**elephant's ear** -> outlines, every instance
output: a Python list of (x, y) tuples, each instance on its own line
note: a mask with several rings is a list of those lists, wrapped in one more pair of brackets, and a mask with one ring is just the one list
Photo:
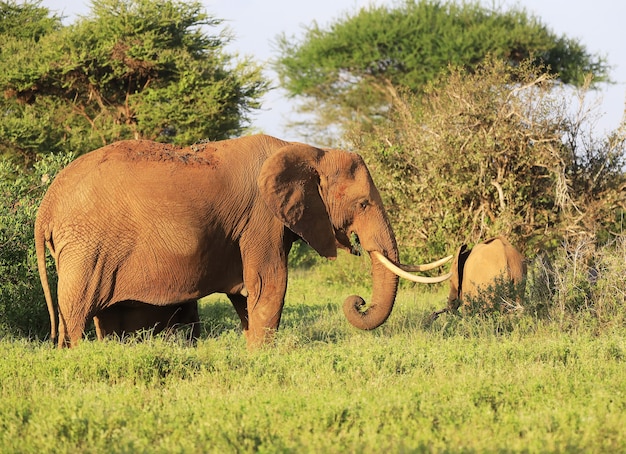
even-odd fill
[(471, 252), (470, 247), (469, 249), (465, 243), (459, 249), (457, 256), (458, 260), (457, 265), (459, 283), (458, 286), (459, 293), (462, 293), (462, 287), (465, 264)]
[(325, 151), (301, 144), (292, 144), (282, 148), (268, 158), (262, 167), (258, 180), (261, 196), (271, 212), (286, 226), (302, 238), (322, 256), (330, 258), (336, 257), (337, 253), (334, 231), (324, 202), (320, 194), (320, 176), (317, 169), (317, 164)]
[(460, 294), (462, 280), (463, 268), (465, 260), (463, 256), (467, 249), (467, 245), (464, 244), (460, 247), (459, 247), (456, 253), (450, 270), (452, 274), (450, 281), (450, 290), (448, 298), (448, 302), (452, 302), (458, 299)]

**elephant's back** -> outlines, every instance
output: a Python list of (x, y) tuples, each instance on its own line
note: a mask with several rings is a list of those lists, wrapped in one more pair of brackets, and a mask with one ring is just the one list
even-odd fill
[(505, 251), (505, 245), (500, 240), (496, 240), (488, 242), (481, 243), (474, 246), (471, 253), (466, 262), (465, 266), (468, 271), (472, 270), (476, 270), (477, 273), (484, 274), (489, 271), (493, 274), (501, 270), (506, 271), (507, 267), (507, 263)]
[(53, 184), (79, 186), (90, 183), (88, 180), (110, 182), (114, 179), (128, 179), (131, 183), (144, 176), (155, 179), (161, 174), (171, 176), (176, 173), (181, 173), (198, 171), (204, 173), (226, 173), (234, 168), (242, 172), (244, 167), (260, 167), (270, 153), (289, 143), (270, 136), (260, 135), (254, 135), (214, 142), (203, 142), (186, 147), (146, 140), (124, 140), (115, 142), (80, 156), (59, 173)]
[(173, 145), (144, 140), (123, 140), (97, 149), (79, 157), (67, 166), (57, 176), (47, 191), (75, 198), (88, 197), (95, 192), (100, 193), (105, 190), (119, 197), (130, 192), (139, 185), (163, 185), (176, 178), (177, 173), (186, 179), (185, 172), (215, 170), (219, 159), (215, 153), (195, 152), (193, 147), (184, 148)]
[(105, 146), (85, 154), (81, 156), (68, 165), (58, 176), (63, 177), (69, 177), (75, 174), (85, 174), (100, 169), (120, 168), (125, 166), (136, 167), (149, 166), (154, 168), (160, 165), (177, 164), (189, 165), (200, 164), (206, 164), (214, 158), (203, 153), (194, 152), (194, 147), (185, 148), (174, 145), (145, 140), (123, 140)]
[(148, 205), (166, 204), (171, 207), (186, 206), (188, 202), (203, 197), (208, 203), (219, 195), (232, 191), (232, 186), (245, 181), (253, 187), (256, 183), (256, 176), (267, 156), (276, 148), (288, 143), (268, 136), (259, 135), (216, 142), (207, 142), (185, 147), (145, 140), (126, 140), (115, 142), (80, 156), (59, 173), (48, 190), (42, 204), (58, 217), (60, 212), (69, 217), (79, 214), (88, 214), (94, 210), (116, 212), (133, 200), (141, 200)]

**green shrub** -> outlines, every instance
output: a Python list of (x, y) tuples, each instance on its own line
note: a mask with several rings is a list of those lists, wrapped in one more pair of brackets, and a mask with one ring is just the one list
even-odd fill
[[(72, 160), (72, 155), (63, 156), (51, 155), (37, 162), (32, 169), (27, 171), (12, 164), (7, 159), (0, 162), (0, 336), (12, 335), (42, 337), (50, 331), (49, 319), (38, 275), (33, 234), (34, 222), (39, 204), (48, 186), (60, 169)], [(49, 265), (50, 284), (52, 289), (56, 288), (56, 275)]]
[(300, 268), (307, 269), (319, 263), (323, 260), (316, 251), (303, 241), (297, 241), (292, 246), (289, 256), (289, 266), (295, 268)]
[(496, 278), (492, 284), (482, 287), (480, 291), (476, 296), (465, 298), (464, 305), (464, 312), (468, 314), (485, 314), (494, 312), (498, 312), (511, 314), (523, 312), (525, 303), (524, 299), (525, 287), (525, 282), (517, 284), (501, 276)]
[(546, 254), (540, 255), (530, 264), (526, 298), (527, 305), (526, 312), (548, 318), (567, 326), (580, 325), (581, 323), (594, 324), (597, 329), (606, 329), (612, 326), (622, 326), (626, 321), (626, 239), (619, 237), (610, 242), (600, 246), (588, 239), (583, 239), (576, 242), (566, 243), (555, 251), (553, 259), (548, 259)]

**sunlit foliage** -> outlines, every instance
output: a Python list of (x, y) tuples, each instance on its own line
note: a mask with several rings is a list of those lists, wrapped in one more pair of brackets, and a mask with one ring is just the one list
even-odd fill
[(63, 26), (36, 2), (19, 5), (1, 2), (0, 38), (3, 42), (0, 53), (0, 153), (30, 163), (37, 154), (72, 150), (80, 154), (119, 139), (141, 138), (187, 145), (202, 139), (221, 139), (240, 134), (248, 124), (248, 114), (259, 106), (259, 97), (268, 89), (259, 66), (248, 60), (237, 61), (223, 50), (231, 38), (227, 29), (220, 29), (221, 20), (207, 15), (200, 2), (184, 2), (176, 0), (94, 0), (89, 14), (68, 26)]

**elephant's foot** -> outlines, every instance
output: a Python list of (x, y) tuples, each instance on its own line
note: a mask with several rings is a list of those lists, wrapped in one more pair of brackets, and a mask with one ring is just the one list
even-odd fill
[(270, 345), (274, 342), (275, 338), (276, 329), (268, 328), (254, 329), (250, 328), (243, 331), (246, 338), (248, 350), (252, 351), (257, 350), (267, 345)]

